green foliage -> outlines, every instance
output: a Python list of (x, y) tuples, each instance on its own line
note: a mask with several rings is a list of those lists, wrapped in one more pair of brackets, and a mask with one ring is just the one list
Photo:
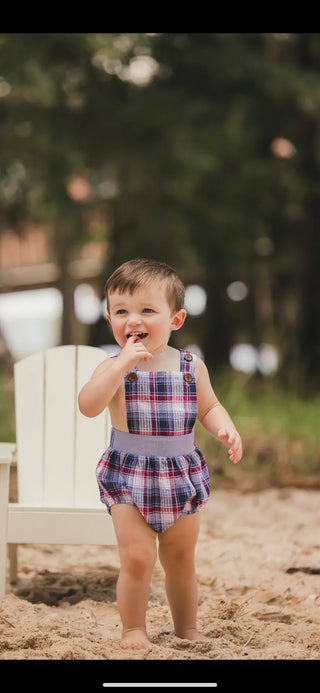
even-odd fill
[(226, 370), (211, 380), (217, 395), (231, 415), (242, 437), (244, 451), (242, 460), (236, 467), (230, 463), (225, 447), (213, 438), (197, 422), (197, 439), (199, 447), (205, 452), (212, 478), (246, 488), (259, 488), (269, 484), (308, 486), (320, 487), (320, 458), (317, 429), (317, 424), (320, 414), (320, 396), (303, 398), (293, 391), (281, 389), (278, 382), (274, 380), (259, 380), (245, 376), (236, 376)]
[[(320, 457), (318, 441), (318, 422), (320, 414), (320, 397), (303, 399), (293, 392), (281, 390), (275, 381), (262, 381), (258, 383), (253, 379), (235, 375), (227, 370), (212, 378), (213, 385), (219, 398), (229, 411), (238, 428), (243, 440), (244, 452), (242, 461), (236, 466), (230, 462), (225, 446), (214, 438), (197, 421), (196, 428), (196, 443), (203, 452), (208, 464), (213, 486), (225, 485), (247, 489), (258, 489), (272, 484), (278, 486), (292, 485), (311, 487), (320, 487)], [(2, 375), (0, 381), (0, 441), (15, 442), (14, 402), (13, 377)]]
[(14, 408), (14, 402), (13, 379), (4, 374), (0, 374), (0, 442), (15, 442), (15, 431)]

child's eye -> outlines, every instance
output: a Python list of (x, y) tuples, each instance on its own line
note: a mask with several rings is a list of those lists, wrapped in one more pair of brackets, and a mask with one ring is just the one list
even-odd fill
[(121, 315), (126, 313), (126, 310), (124, 309), (119, 309), (116, 311), (116, 315)]
[(154, 311), (153, 309), (149, 308), (144, 308), (143, 311), (145, 313), (153, 313)]

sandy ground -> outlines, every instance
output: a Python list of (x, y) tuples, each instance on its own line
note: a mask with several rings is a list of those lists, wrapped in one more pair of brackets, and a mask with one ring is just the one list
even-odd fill
[(119, 565), (117, 547), (25, 545), (19, 546), (19, 581), (0, 602), (0, 660), (241, 660), (320, 660), (320, 491), (288, 488), (263, 490), (257, 493), (244, 493), (234, 490), (215, 490), (201, 516), (201, 531), (197, 549), (197, 569), (199, 589), (199, 627), (210, 638), (205, 642), (191, 642), (175, 637), (165, 593), (163, 570), (158, 562), (153, 575), (147, 619), (151, 647), (143, 652), (124, 651), (120, 647), (120, 625), (115, 596), (115, 589)]

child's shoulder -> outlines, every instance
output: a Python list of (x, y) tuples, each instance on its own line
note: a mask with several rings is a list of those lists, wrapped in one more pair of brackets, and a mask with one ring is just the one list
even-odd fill
[(195, 371), (196, 379), (202, 379), (208, 376), (208, 370), (206, 365), (202, 358), (197, 354), (187, 349), (181, 349), (180, 352), (183, 360), (184, 360), (188, 363), (190, 367), (194, 366), (193, 367)]
[(110, 356), (106, 354), (106, 358), (96, 367), (92, 374), (92, 378), (98, 375), (102, 372), (105, 372), (110, 366), (113, 362), (114, 356)]

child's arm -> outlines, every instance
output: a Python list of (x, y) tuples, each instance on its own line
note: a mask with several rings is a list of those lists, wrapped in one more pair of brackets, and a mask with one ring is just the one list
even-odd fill
[(227, 446), (230, 459), (235, 464), (240, 461), (242, 454), (242, 445), (240, 436), (231, 418), (226, 410), (219, 401), (212, 388), (207, 368), (201, 359), (197, 358), (197, 383), (198, 405), (198, 418), (201, 423), (208, 432), (221, 441)]
[(146, 349), (142, 342), (134, 342), (135, 337), (131, 336), (128, 340), (118, 357), (115, 359), (110, 358), (101, 363), (95, 370), (90, 380), (82, 388), (78, 396), (78, 403), (81, 413), (88, 417), (94, 417), (100, 414), (109, 404), (113, 398), (122, 382), (125, 374), (133, 368), (138, 362), (141, 359), (149, 360), (152, 356)]

